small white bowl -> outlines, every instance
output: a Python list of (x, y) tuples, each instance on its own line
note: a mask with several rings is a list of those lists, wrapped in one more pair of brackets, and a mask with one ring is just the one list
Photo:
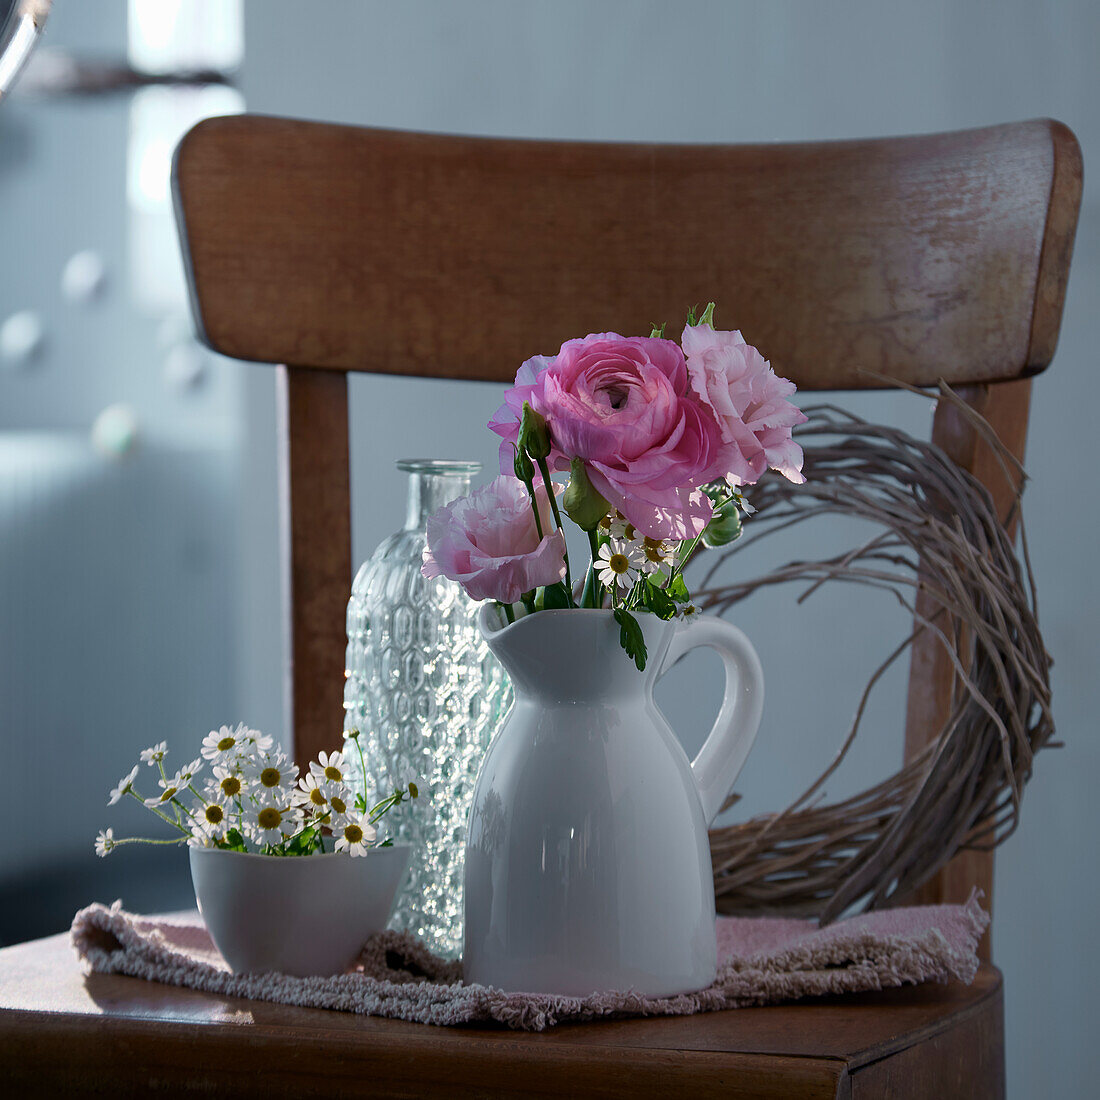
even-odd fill
[(328, 976), (344, 972), (353, 964), (369, 934), (385, 929), (410, 859), (411, 844), (372, 849), (365, 857), (352, 857), (346, 853), (320, 853), (307, 856), (274, 856), (195, 847), (190, 849), (190, 866), (198, 907), (214, 943), (234, 973), (277, 972), (295, 976)]

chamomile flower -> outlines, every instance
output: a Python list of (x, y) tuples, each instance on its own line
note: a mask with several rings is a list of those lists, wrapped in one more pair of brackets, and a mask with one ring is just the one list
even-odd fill
[(167, 743), (163, 741), (140, 752), (140, 760), (150, 766), (154, 766), (159, 762), (163, 761), (167, 753)]
[(194, 810), (191, 832), (192, 839), (200, 842), (204, 846), (208, 846), (211, 841), (219, 839), (224, 835), (229, 824), (229, 816), (224, 805), (217, 801), (210, 801)]
[(177, 774), (179, 779), (186, 785), (201, 771), (204, 766), (204, 761), (200, 758), (196, 758), (184, 767), (180, 769)]
[(216, 731), (212, 731), (202, 740), (201, 755), (207, 760), (221, 764), (229, 762), (238, 755), (247, 750), (248, 746), (253, 743), (253, 735), (257, 735), (258, 731), (250, 730), (241, 723), (234, 727), (222, 726)]
[(353, 812), (354, 802), (354, 795), (347, 786), (341, 784), (330, 787), (326, 791), (331, 812), (338, 817)]
[(274, 740), (271, 736), (262, 734), (260, 731), (247, 728), (242, 725), (237, 728), (243, 731), (242, 738), (245, 747), (245, 751), (265, 753), (271, 751), (274, 746)]
[(672, 569), (678, 548), (678, 542), (656, 539), (647, 536), (643, 538), (641, 547), (643, 556), (642, 571), (648, 575), (652, 575), (660, 573), (666, 568)]
[(377, 834), (366, 815), (352, 813), (346, 815), (332, 825), (333, 836), (335, 837), (335, 848), (337, 852), (346, 850), (353, 857), (366, 855)]
[(329, 802), (324, 786), (318, 782), (318, 777), (311, 773), (300, 779), (298, 783), (298, 789), (293, 792), (293, 797), (297, 805), (303, 808), (308, 808), (314, 815), (322, 815), (328, 812)]
[(278, 844), (299, 830), (301, 817), (297, 811), (284, 803), (274, 800), (269, 800), (261, 803), (247, 812), (244, 816), (245, 829), (257, 843), (272, 845)]
[(734, 495), (738, 508), (742, 511), (744, 515), (749, 516), (755, 514), (756, 510), (747, 500), (741, 490), (738, 489), (734, 491)]
[(154, 809), (159, 809), (170, 804), (175, 796), (179, 792), (174, 789), (169, 789), (161, 793), (144, 799), (143, 803), (147, 808)]
[(129, 773), (121, 779), (118, 784), (110, 793), (108, 805), (114, 805), (119, 802), (122, 797), (133, 790), (133, 783), (140, 767), (136, 764)]
[(329, 753), (322, 751), (319, 755), (318, 760), (310, 763), (310, 773), (318, 782), (326, 785), (337, 784), (345, 784), (348, 768), (342, 752)]
[(644, 555), (639, 542), (632, 543), (618, 538), (612, 538), (601, 547), (595, 564), (601, 583), (608, 587), (618, 586), (628, 590), (638, 578), (644, 560)]
[(114, 839), (113, 828), (108, 828), (105, 830), (101, 830), (96, 837), (95, 848), (96, 855), (100, 857), (104, 857), (111, 852), (118, 842)]
[(243, 782), (239, 773), (223, 766), (214, 766), (212, 779), (208, 780), (206, 788), (207, 796), (222, 800), (235, 799), (240, 797), (243, 789)]
[(297, 779), (297, 770), (293, 763), (279, 750), (271, 752), (260, 752), (245, 761), (243, 769), (244, 778), (248, 780), (253, 795), (261, 800), (277, 797), (284, 801), (288, 800)]
[(616, 510), (612, 510), (599, 521), (599, 531), (606, 537), (634, 542), (637, 538), (637, 533), (633, 525), (626, 520), (624, 516)]

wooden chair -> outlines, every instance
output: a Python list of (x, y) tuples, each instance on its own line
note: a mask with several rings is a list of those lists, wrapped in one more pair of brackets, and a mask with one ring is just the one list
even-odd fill
[[(924, 387), (946, 377), (987, 417), (1016, 455), (1023, 455), (1031, 380), (1054, 356), (1081, 190), (1081, 157), (1074, 136), (1058, 122), (1036, 121), (945, 135), (820, 144), (752, 146), (613, 145), (443, 137), (243, 116), (204, 121), (185, 138), (176, 157), (176, 192), (197, 321), (206, 343), (226, 355), (277, 364), (281, 395), (293, 717), (297, 756), (305, 759), (338, 738), (344, 662), (343, 619), (351, 574), (346, 371), (510, 381), (522, 360), (591, 330), (634, 332), (712, 297), (801, 389), (858, 389), (880, 384), (860, 368)], [(444, 1029), (214, 997), (125, 978), (80, 975), (64, 936), (0, 951), (0, 1075), (26, 1096), (223, 1088), (241, 1096), (369, 1091), (374, 1094), (668, 1096), (997, 1096), (1003, 1093), (1001, 976), (987, 964), (972, 986), (934, 986), (686, 1018), (605, 1022), (529, 1035), (482, 1028)], [(950, 689), (951, 667), (929, 640), (913, 656), (905, 750), (913, 754), (937, 731)], [(949, 408), (938, 410), (933, 437), (1006, 502), (1010, 493), (972, 432)], [(991, 857), (965, 852), (922, 891), (922, 899), (962, 900), (975, 883), (991, 897)]]

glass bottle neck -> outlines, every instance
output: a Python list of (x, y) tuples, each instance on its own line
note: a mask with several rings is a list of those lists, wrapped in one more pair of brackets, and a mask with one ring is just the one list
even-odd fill
[(473, 477), (480, 469), (480, 462), (450, 462), (419, 460), (402, 460), (397, 467), (410, 474), (405, 529), (423, 531), (429, 516), (444, 505), (469, 493)]

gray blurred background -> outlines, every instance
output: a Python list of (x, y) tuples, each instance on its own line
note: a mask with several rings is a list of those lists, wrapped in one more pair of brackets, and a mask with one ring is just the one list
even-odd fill
[[(272, 370), (213, 356), (192, 341), (166, 187), (171, 148), (197, 118), (243, 110), (412, 129), (545, 138), (756, 142), (824, 139), (938, 131), (1039, 116), (1055, 116), (1075, 129), (1085, 153), (1086, 187), (1059, 355), (1034, 389), (1025, 513), (1054, 678), (1055, 713), (1066, 748), (1042, 754), (1024, 802), (1022, 829), (998, 852), (993, 956), (1006, 975), (1009, 1095), (1087, 1095), (1100, 1072), (1095, 1030), (1098, 971), (1092, 934), (1100, 893), (1093, 869), (1097, 764), (1095, 509), (1086, 491), (1092, 473), (1100, 263), (1099, 195), (1090, 182), (1100, 144), (1100, 84), (1094, 67), (1100, 8), (1093, 0), (930, 0), (906, 6), (873, 2), (520, 2), (496, 0), (378, 2), (274, 0), (56, 0), (42, 49), (0, 112), (0, 733), (7, 773), (0, 808), (0, 941), (60, 931), (80, 904), (119, 897), (133, 909), (171, 908), (191, 901), (185, 856), (130, 847), (101, 862), (90, 853), (96, 830), (111, 824), (120, 835), (148, 830), (137, 806), (106, 808), (106, 794), (145, 746), (163, 738), (189, 757), (206, 729), (239, 719), (283, 736)], [(764, 725), (738, 787), (743, 797), (733, 817), (781, 808), (831, 759), (879, 653), (902, 637), (908, 623), (888, 598), (826, 587), (802, 607), (788, 590), (755, 597), (737, 616), (759, 648), (769, 683)], [(355, 562), (402, 522), (405, 487), (392, 462), (407, 455), (482, 459), (491, 474), (495, 439), (481, 427), (502, 398), (500, 386), (356, 377), (351, 386)], [(879, 687), (852, 759), (827, 792), (837, 798), (883, 778), (901, 762), (905, 668)], [(46, 94), (67, 80), (64, 55), (160, 70), (207, 68), (232, 73), (232, 86), (152, 87), (96, 95)], [(716, 665), (703, 656), (666, 678), (660, 699), (690, 752), (697, 748), (717, 706)], [(810, 527), (737, 558), (738, 571), (849, 546), (859, 533)], [(853, 410), (927, 434), (931, 406), (909, 395), (840, 396)], [(721, 301), (717, 320), (753, 339), (752, 318)]]

